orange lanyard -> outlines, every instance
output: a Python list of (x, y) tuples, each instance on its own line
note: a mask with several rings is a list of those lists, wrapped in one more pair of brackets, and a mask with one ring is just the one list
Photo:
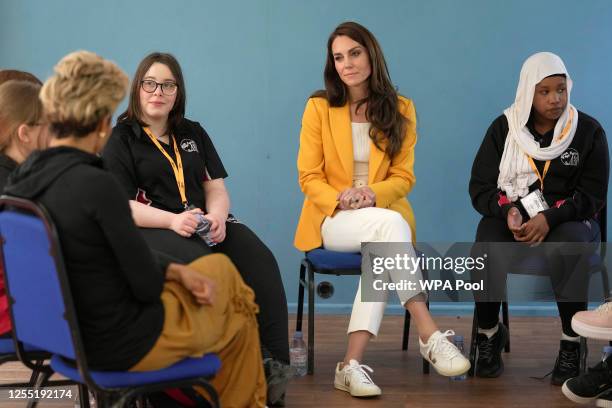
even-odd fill
[(550, 160), (546, 161), (544, 168), (543, 174), (540, 174), (534, 161), (530, 156), (527, 156), (530, 164), (533, 170), (537, 176), (540, 181), (540, 188), (542, 192), (544, 189), (544, 179), (546, 176), (550, 166), (551, 162)]
[(174, 151), (176, 158), (176, 163), (172, 158), (161, 145), (157, 138), (156, 138), (148, 127), (144, 127), (143, 129), (150, 139), (164, 156), (166, 157), (172, 168), (175, 178), (181, 199), (183, 205), (186, 209), (188, 204), (185, 191), (184, 173), (183, 172), (182, 160), (178, 149), (176, 141), (173, 135), (170, 136), (172, 140), (173, 144)]
[[(540, 188), (542, 192), (544, 189), (544, 179), (546, 176), (550, 166), (551, 162), (550, 160), (546, 161), (543, 172), (544, 173), (540, 174), (534, 161), (530, 156), (526, 154), (530, 164), (534, 172), (537, 176), (540, 181)], [(556, 139), (557, 140), (561, 140), (566, 137), (569, 132), (571, 128), (574, 114), (573, 109), (570, 109), (569, 114), (569, 119), (562, 131)]]

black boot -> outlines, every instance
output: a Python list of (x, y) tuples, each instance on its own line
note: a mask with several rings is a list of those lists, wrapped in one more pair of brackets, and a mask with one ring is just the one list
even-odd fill
[(561, 340), (559, 353), (551, 377), (551, 384), (561, 386), (566, 380), (579, 376), (580, 358), (580, 342)]
[(501, 354), (508, 340), (508, 330), (502, 323), (498, 323), (498, 330), (490, 339), (484, 333), (477, 333), (478, 356), (476, 366), (476, 376), (480, 377), (491, 378), (498, 377), (503, 372), (504, 368)]

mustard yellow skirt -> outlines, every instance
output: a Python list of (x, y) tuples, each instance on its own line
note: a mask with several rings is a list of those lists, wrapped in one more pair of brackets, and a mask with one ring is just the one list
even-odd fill
[(213, 305), (199, 305), (189, 291), (177, 282), (166, 282), (161, 297), (165, 312), (165, 318), (162, 333), (152, 349), (129, 371), (143, 371), (161, 369), (187, 357), (200, 357), (207, 353), (217, 353), (221, 360), (221, 369), (211, 382), (219, 394), (221, 404), (224, 408), (265, 407), (266, 401), (266, 384), (262, 360), (256, 316), (258, 307), (254, 300), (254, 293), (244, 282), (233, 264), (224, 254), (212, 254), (195, 260), (188, 266), (216, 282), (216, 294)]

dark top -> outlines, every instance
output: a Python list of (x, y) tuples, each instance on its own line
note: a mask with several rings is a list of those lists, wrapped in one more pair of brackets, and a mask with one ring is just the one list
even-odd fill
[[(102, 155), (106, 167), (116, 176), (129, 198), (160, 209), (177, 213), (184, 211), (173, 170), (167, 159), (152, 142), (139, 124), (132, 121), (124, 121), (115, 127)], [(199, 123), (184, 119), (177, 128), (175, 136), (183, 164), (187, 198), (189, 203), (205, 210), (204, 181), (228, 177), (225, 169), (209, 136)], [(169, 154), (176, 161), (171, 140), (169, 145), (159, 142)]]
[(7, 182), (9, 175), (18, 165), (13, 159), (6, 155), (0, 152), (0, 192), (3, 191)]
[(32, 154), (10, 177), (6, 190), (7, 194), (38, 201), (47, 209), (57, 228), (75, 307), (88, 361), (92, 368), (107, 370), (126, 370), (139, 362), (154, 345), (163, 328), (164, 310), (160, 298), (163, 286), (165, 265), (158, 265), (133, 221), (127, 197), (115, 178), (102, 168), (102, 161), (94, 155), (69, 147), (57, 147)]
[[(551, 229), (563, 222), (572, 221), (580, 221), (594, 217), (605, 204), (607, 195), (609, 171), (609, 159), (606, 135), (600, 124), (593, 118), (579, 111), (577, 129), (571, 144), (565, 152), (551, 162), (549, 170), (544, 180), (544, 197), (551, 208), (543, 212)], [(503, 192), (496, 187), (499, 174), (499, 167), (508, 131), (508, 122), (504, 114), (493, 121), (486, 134), (474, 161), (469, 186), (469, 191), (474, 208), (484, 216), (507, 218), (507, 212), (513, 205), (519, 207), (524, 219), (529, 219), (519, 200), (511, 204)], [(533, 136), (543, 147), (549, 146), (552, 141), (554, 129), (542, 136), (536, 132), (532, 124), (528, 123), (528, 127)], [(546, 162), (533, 159), (541, 175)], [(530, 186), (529, 192), (540, 188), (540, 180)]]

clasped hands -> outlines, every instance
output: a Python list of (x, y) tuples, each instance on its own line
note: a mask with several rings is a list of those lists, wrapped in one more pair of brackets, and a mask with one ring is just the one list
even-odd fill
[(512, 233), (515, 240), (520, 242), (524, 242), (534, 247), (545, 239), (550, 229), (545, 216), (541, 212), (525, 223), (522, 222), (522, 216), (517, 207), (513, 207), (508, 211), (507, 222), (508, 228)]
[(341, 210), (360, 209), (360, 208), (373, 207), (376, 201), (376, 195), (372, 189), (366, 185), (362, 187), (355, 187), (349, 188), (339, 193), (337, 199), (339, 202), (338, 208)]
[(172, 220), (169, 228), (182, 236), (188, 238), (195, 232), (199, 219), (197, 218), (197, 214), (202, 214), (211, 224), (210, 233), (209, 237), (213, 242), (218, 243), (223, 242), (226, 236), (226, 226), (225, 221), (227, 217), (216, 213), (209, 213), (205, 214), (199, 207), (194, 209), (190, 209), (178, 214), (173, 214)]

